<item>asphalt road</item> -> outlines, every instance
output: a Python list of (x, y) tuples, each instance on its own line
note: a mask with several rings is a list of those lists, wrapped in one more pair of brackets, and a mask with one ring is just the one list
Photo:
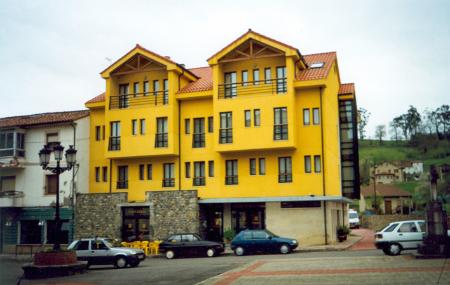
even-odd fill
[[(378, 250), (361, 250), (359, 251), (337, 251), (315, 252), (296, 252), (286, 255), (255, 255), (239, 257), (230, 254), (218, 257), (210, 258), (203, 257), (195, 258), (181, 258), (172, 260), (168, 260), (163, 257), (154, 257), (148, 258), (136, 268), (116, 269), (112, 267), (92, 267), (86, 273), (67, 277), (35, 280), (21, 280), (20, 285), (35, 284), (93, 284), (98, 285), (131, 284), (135, 285), (144, 284), (175, 284), (180, 285), (194, 284), (256, 260), (263, 259), (315, 258), (320, 257), (351, 257), (374, 256), (383, 256), (382, 252)], [(22, 273), (21, 266), (26, 260), (18, 260), (13, 256), (5, 256), (0, 256), (0, 284), (4, 285), (15, 284)]]

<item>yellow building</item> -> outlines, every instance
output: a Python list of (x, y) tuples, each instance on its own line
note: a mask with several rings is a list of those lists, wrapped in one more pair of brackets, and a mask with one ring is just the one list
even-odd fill
[[(188, 69), (167, 57), (161, 56), (138, 45), (101, 73), (106, 83), (106, 92), (85, 103), (91, 112), (90, 174), (89, 193), (127, 193), (127, 201), (122, 204), (122, 238), (126, 239), (140, 232), (154, 236), (161, 235), (161, 231), (152, 230), (152, 216), (165, 215), (170, 221), (171, 214), (155, 212), (157, 205), (148, 199), (149, 193), (157, 192), (166, 193), (193, 190), (198, 200), (197, 218), (198, 231), (210, 238), (220, 238), (227, 229), (238, 231), (245, 228), (266, 228), (280, 235), (296, 238), (303, 244), (320, 244), (334, 242), (336, 238), (336, 227), (345, 222), (349, 200), (359, 197), (358, 153), (356, 131), (356, 108), (353, 84), (341, 84), (335, 52), (303, 55), (295, 48), (250, 30), (209, 58), (207, 67)], [(169, 228), (164, 233), (176, 231)]]

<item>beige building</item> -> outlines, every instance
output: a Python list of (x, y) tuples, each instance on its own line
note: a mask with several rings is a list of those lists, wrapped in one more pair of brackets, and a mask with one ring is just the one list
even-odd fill
[(380, 184), (374, 186), (373, 184), (361, 187), (361, 196), (359, 206), (360, 213), (368, 209), (374, 209), (373, 205), (375, 204), (375, 199), (377, 200), (376, 204), (379, 205), (379, 208), (382, 214), (409, 214), (413, 207), (412, 198), (412, 194), (400, 188), (393, 185), (388, 185)]

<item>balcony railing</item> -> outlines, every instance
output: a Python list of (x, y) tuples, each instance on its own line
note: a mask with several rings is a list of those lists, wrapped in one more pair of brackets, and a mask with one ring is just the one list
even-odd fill
[(194, 132), (193, 136), (192, 147), (195, 148), (200, 148), (205, 147), (205, 133), (201, 133), (195, 134)]
[(284, 125), (274, 125), (274, 140), (287, 140), (288, 138), (288, 125), (286, 124), (282, 124)]
[(156, 134), (155, 135), (155, 147), (168, 147), (168, 133), (158, 133)]
[(281, 94), (287, 92), (287, 78), (281, 78), (277, 79), (254, 81), (240, 82), (223, 84), (219, 84), (219, 88), (218, 99), (225, 99), (232, 98), (238, 96), (252, 95), (263, 94)]
[(167, 105), (169, 102), (168, 91), (167, 90), (163, 91), (157, 91), (141, 93), (128, 94), (124, 95), (110, 96), (110, 100), (109, 107), (111, 109), (120, 109), (134, 107), (139, 107), (153, 105), (157, 106), (158, 105)]
[(21, 149), (13, 148), (9, 148), (7, 149), (0, 149), (0, 157), (25, 157), (25, 150)]
[(0, 198), (19, 198), (24, 197), (24, 192), (20, 191), (11, 190), (8, 190), (4, 191), (0, 191)]
[(162, 187), (175, 187), (175, 178), (164, 178), (162, 181)]
[(238, 184), (238, 176), (236, 175), (232, 175), (234, 176), (226, 176), (225, 179), (225, 184), (228, 185), (234, 185)]
[(221, 144), (232, 143), (233, 139), (232, 134), (232, 128), (228, 128), (230, 129), (220, 129), (219, 132), (219, 143)]
[(205, 181), (205, 177), (194, 177), (193, 180), (193, 186), (202, 186), (206, 185)]
[(283, 173), (278, 175), (278, 182), (281, 183), (287, 183), (292, 182), (292, 174), (290, 173)]
[(110, 137), (109, 140), (108, 150), (112, 151), (119, 150), (120, 150), (120, 136), (116, 136), (118, 137)]
[(117, 181), (117, 189), (128, 189), (128, 181), (126, 180), (122, 181)]

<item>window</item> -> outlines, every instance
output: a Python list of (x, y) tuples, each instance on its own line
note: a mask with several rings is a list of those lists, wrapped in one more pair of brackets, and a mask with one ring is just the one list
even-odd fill
[(230, 73), (225, 73), (224, 87), (225, 95), (224, 97), (227, 98), (231, 98), (236, 96), (237, 94), (236, 76), (236, 72), (228, 72)]
[(132, 121), (132, 135), (137, 135), (137, 121), (138, 120), (134, 119)]
[(265, 74), (265, 84), (271, 84), (271, 68), (265, 68), (264, 72)]
[(147, 164), (147, 180), (152, 180), (152, 164)]
[(48, 195), (53, 195), (57, 193), (58, 185), (58, 179), (57, 175), (51, 174), (50, 175), (46, 175), (46, 189), (45, 194)]
[(279, 108), (274, 108), (274, 140), (287, 140), (288, 138), (288, 133), (287, 112), (287, 108), (285, 107), (281, 107)]
[(102, 167), (102, 178), (103, 182), (107, 182), (108, 180), (108, 176), (107, 178), (108, 174), (108, 168), (106, 167)]
[(80, 240), (76, 246), (76, 250), (89, 250), (89, 242), (91, 241), (87, 240), (81, 240), (81, 242)]
[(168, 147), (168, 122), (167, 117), (160, 117), (162, 118), (157, 118), (157, 132), (155, 136), (155, 147)]
[(259, 175), (265, 175), (266, 173), (266, 169), (265, 158), (259, 158)]
[(209, 118), (208, 116), (208, 132), (211, 133), (212, 133), (214, 129), (213, 118), (211, 115)]
[(398, 232), (418, 232), (418, 230), (414, 222), (406, 222), (402, 224), (401, 225), (398, 230)]
[[(95, 135), (96, 141), (100, 141), (101, 139), (101, 128), (100, 126), (96, 126), (95, 129)], [(1, 145), (0, 147), (1, 149)]]
[(146, 120), (144, 119), (140, 119), (140, 134), (143, 135), (145, 134), (146, 130)]
[(291, 202), (281, 202), (281, 208), (314, 208), (321, 207), (321, 202), (319, 201), (293, 201)]
[(319, 125), (320, 123), (320, 117), (319, 108), (313, 108), (313, 124), (315, 125)]
[(324, 62), (313, 62), (310, 66), (309, 65), (310, 69), (322, 68), (324, 66)]
[(23, 244), (41, 244), (42, 242), (41, 230), (41, 226), (39, 226), (39, 220), (21, 220), (20, 223), (20, 243)]
[(118, 176), (117, 185), (117, 189), (127, 189), (128, 187), (128, 166), (118, 166)]
[(238, 184), (238, 161), (236, 160), (227, 160), (225, 161), (226, 165), (226, 171), (225, 184), (228, 185), (234, 185)]
[(133, 85), (133, 92), (135, 98), (138, 94), (139, 92), (139, 82), (134, 82)]
[(305, 108), (304, 110), (303, 108), (303, 125), (310, 125), (310, 109)]
[(251, 125), (251, 112), (250, 110), (246, 110), (244, 111), (245, 123), (245, 127), (250, 127)]
[(164, 179), (163, 180), (163, 187), (174, 187), (175, 185), (175, 178), (174, 174), (175, 170), (174, 169), (174, 163), (164, 163), (163, 166)]
[(4, 192), (11, 191), (15, 191), (15, 176), (2, 176), (4, 177), (0, 177), (0, 191)]
[(398, 225), (398, 223), (394, 223), (396, 224), (393, 224), (385, 228), (382, 232), (392, 232)]
[(315, 155), (314, 158), (314, 169), (315, 173), (320, 173), (321, 171), (321, 159), (320, 155)]
[(96, 182), (100, 182), (100, 167), (95, 167), (95, 180)]
[(128, 100), (129, 88), (129, 84), (120, 84), (119, 87), (119, 108), (127, 108), (128, 106)]
[[(54, 244), (56, 240), (56, 224), (54, 220), (46, 220), (46, 236), (47, 238), (46, 243), (49, 244)], [(61, 229), (60, 233), (59, 240), (62, 244), (67, 244), (69, 240), (69, 234), (68, 230)], [(62, 219), (61, 222), (62, 224), (67, 223), (70, 221), (66, 219)]]
[(189, 178), (191, 177), (191, 173), (190, 175), (191, 172), (190, 167), (191, 166), (190, 162), (185, 162), (185, 178)]
[(139, 167), (139, 180), (144, 180), (144, 174), (145, 166), (144, 164), (140, 164)]
[(264, 231), (253, 231), (253, 239), (261, 239), (263, 240), (268, 239), (268, 234)]
[(292, 168), (291, 157), (280, 157), (279, 160), (279, 180), (278, 178), (279, 183), (285, 183), (292, 182)]
[(102, 128), (102, 140), (105, 140), (105, 136), (106, 134), (105, 129), (105, 125), (103, 125)]
[(256, 159), (254, 158), (250, 158), (249, 163), (250, 176), (251, 175), (256, 175)]
[(260, 109), (254, 109), (254, 126), (260, 126), (261, 122), (260, 115)]
[(163, 86), (164, 90), (163, 95), (163, 104), (168, 104), (168, 81), (169, 80), (165, 79), (163, 81)]
[[(9, 156), (11, 156), (24, 157), (25, 153), (24, 147), (24, 143), (25, 135), (22, 133), (15, 132), (12, 130), (8, 131), (0, 132), (0, 157)], [(14, 139), (15, 137), (16, 141), (14, 143)]]
[(188, 118), (184, 120), (185, 124), (185, 134), (190, 134), (190, 118), (189, 120)]
[(159, 81), (158, 80), (154, 80), (153, 83), (153, 92), (154, 96), (157, 96), (159, 91), (160, 91)]
[(147, 96), (149, 95), (149, 83), (148, 81), (144, 81), (143, 84), (143, 92), (144, 94), (142, 95)]
[(208, 173), (209, 177), (214, 177), (214, 161), (210, 160), (212, 161), (208, 161)]
[(305, 173), (311, 173), (311, 156), (304, 156), (304, 165)]
[(193, 143), (193, 148), (198, 148), (205, 147), (205, 122), (204, 118), (194, 118), (194, 124)]
[(287, 91), (287, 86), (286, 71), (286, 67), (282, 66), (284, 67), (277, 67), (277, 93), (286, 93)]
[(253, 81), (254, 85), (258, 85), (259, 83), (260, 78), (259, 73), (259, 69), (254, 69), (253, 72)]
[(220, 126), (219, 143), (223, 144), (226, 143), (232, 143), (232, 112), (221, 112), (220, 115)]
[(109, 150), (120, 150), (120, 122), (116, 121), (112, 122), (110, 122), (110, 133)]
[(205, 185), (205, 162), (194, 162), (194, 178), (193, 185), (196, 186), (201, 186)]
[(242, 73), (242, 86), (248, 86), (248, 72), (247, 70), (243, 70)]

